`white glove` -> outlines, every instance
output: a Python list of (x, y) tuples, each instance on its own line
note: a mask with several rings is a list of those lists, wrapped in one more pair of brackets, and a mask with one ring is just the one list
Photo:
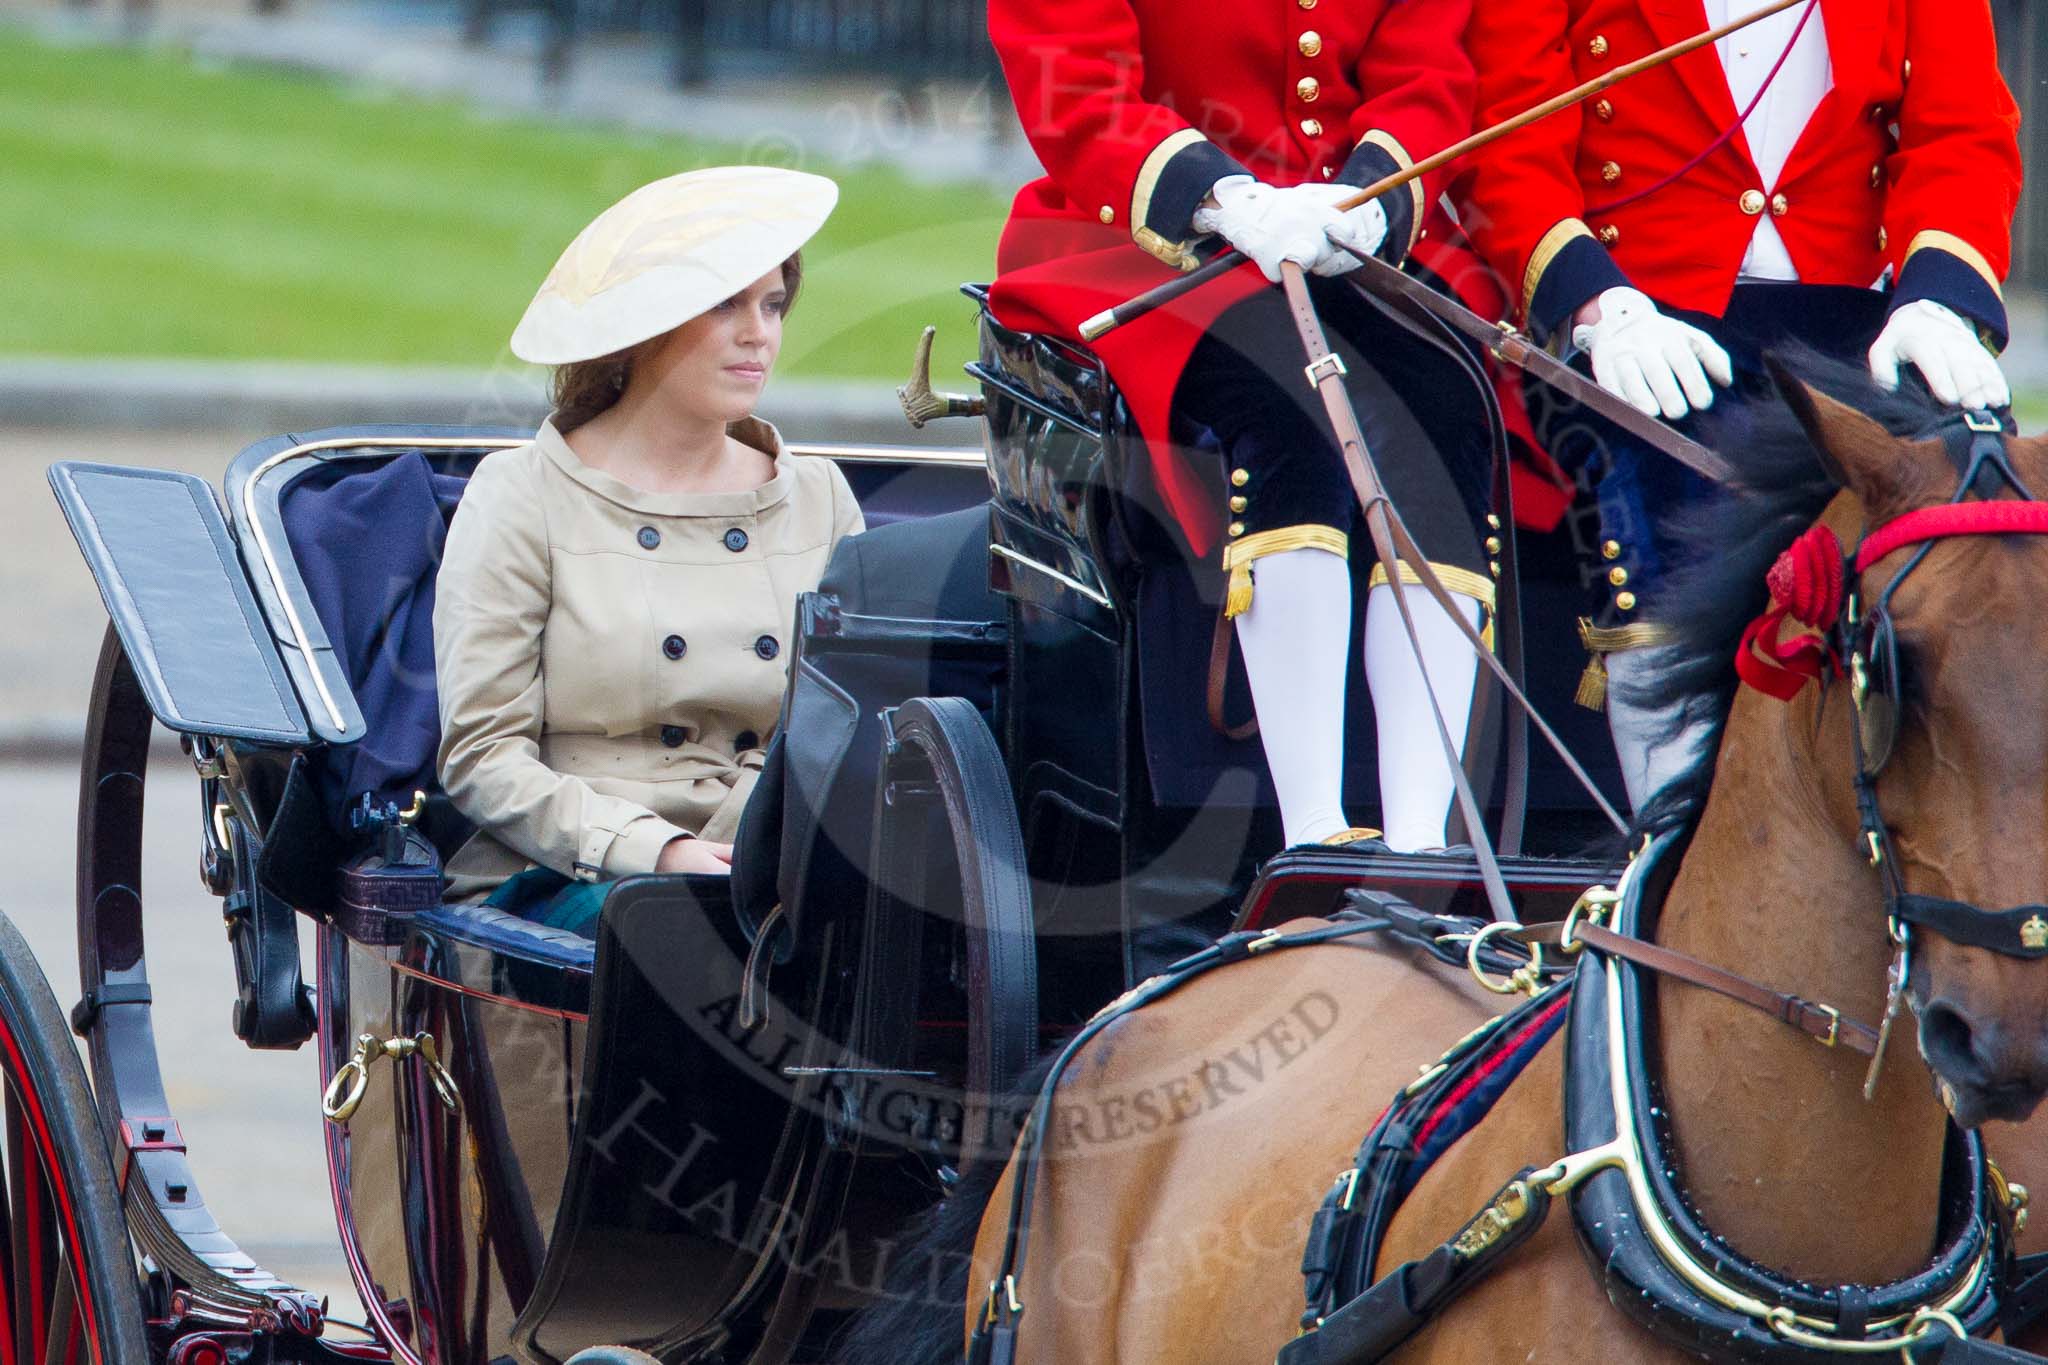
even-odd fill
[(1936, 399), (1943, 404), (1971, 409), (2008, 407), (2011, 399), (2009, 385), (2000, 366), (1970, 325), (1946, 306), (1925, 298), (1903, 305), (1893, 313), (1868, 354), (1871, 375), (1884, 387), (1895, 390), (1900, 382), (1900, 360), (1909, 361), (1920, 369)]
[[(1357, 268), (1364, 258), (1376, 255), (1386, 242), (1389, 225), (1383, 205), (1376, 198), (1344, 213), (1338, 225), (1326, 230), (1329, 241), (1339, 249), (1330, 259), (1314, 268), (1318, 275), (1339, 275)], [(1341, 198), (1348, 198), (1358, 193), (1357, 189), (1347, 186), (1330, 186), (1343, 192)]]
[(1590, 353), (1595, 377), (1601, 386), (1647, 415), (1674, 421), (1713, 405), (1713, 383), (1726, 387), (1733, 383), (1732, 363), (1724, 349), (1702, 330), (1661, 313), (1647, 296), (1631, 287), (1614, 287), (1599, 295), (1600, 320), (1574, 328), (1573, 343)]
[(1337, 206), (1359, 193), (1359, 188), (1343, 184), (1313, 183), (1278, 190), (1274, 193), (1281, 198), (1293, 197), (1330, 211), (1335, 220), (1324, 229), (1325, 242), (1317, 257), (1308, 267), (1313, 274), (1326, 277), (1342, 275), (1358, 268), (1361, 258), (1376, 253), (1385, 240), (1389, 227), (1383, 206), (1375, 200), (1347, 211)]
[(1260, 268), (1270, 282), (1279, 282), (1281, 262), (1291, 260), (1307, 269), (1332, 247), (1325, 232), (1341, 218), (1329, 205), (1263, 184), (1248, 176), (1231, 176), (1218, 181), (1211, 192), (1217, 206), (1198, 208), (1191, 223), (1197, 231), (1220, 234)]

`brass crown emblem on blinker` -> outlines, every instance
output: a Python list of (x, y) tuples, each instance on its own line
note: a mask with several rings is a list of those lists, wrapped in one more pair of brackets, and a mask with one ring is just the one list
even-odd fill
[(2024, 922), (2019, 931), (2023, 946), (2031, 950), (2048, 949), (2048, 920), (2036, 913)]

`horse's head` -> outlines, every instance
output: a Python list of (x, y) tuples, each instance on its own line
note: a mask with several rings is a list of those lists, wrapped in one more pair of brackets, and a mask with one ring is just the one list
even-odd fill
[[(2026, 1117), (2048, 1091), (2048, 797), (2048, 503), (2032, 502), (2029, 490), (2048, 492), (2048, 439), (2014, 440), (1958, 414), (1934, 419), (1925, 433), (1902, 439), (1859, 411), (1781, 375), (1781, 386), (1810, 439), (1847, 489), (1821, 522), (1845, 545), (1836, 617), (1823, 627), (1830, 655), (1815, 662), (1840, 679), (1824, 689), (1816, 741), (1836, 822), (1869, 853), (1896, 930), (1911, 934), (1908, 1002), (1918, 1018), (1919, 1046), (1945, 1102), (1960, 1124)], [(1834, 543), (1818, 528), (1803, 539), (1808, 564), (1832, 572), (1814, 546)], [(1792, 574), (1774, 570), (1774, 596)]]

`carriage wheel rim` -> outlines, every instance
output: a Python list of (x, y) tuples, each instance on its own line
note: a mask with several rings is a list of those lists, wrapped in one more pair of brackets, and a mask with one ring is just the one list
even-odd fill
[[(34, 1080), (27, 1058), (5, 1016), (0, 1011), (0, 1065), (10, 1123), (18, 1105), (32, 1143), (36, 1179), (28, 1184), (38, 1198), (52, 1196), (62, 1247), (55, 1274), (69, 1278), (88, 1358), (96, 1365), (115, 1365), (100, 1357), (99, 1311), (91, 1290), (76, 1204), (64, 1179), (49, 1118), (33, 1084), (23, 1084), (23, 1079)], [(8, 1307), (18, 1312), (30, 1306), (19, 1303), (14, 1283), (7, 1286)], [(47, 1344), (38, 1337), (35, 1357), (15, 1365), (39, 1365)], [(78, 1353), (67, 1350), (66, 1359), (75, 1359)], [(18, 1284), (21, 1267), (16, 1266), (15, 1280)], [(10, 1218), (18, 1216), (18, 1211), (9, 1210)], [(14, 1355), (13, 1343), (6, 1348)]]

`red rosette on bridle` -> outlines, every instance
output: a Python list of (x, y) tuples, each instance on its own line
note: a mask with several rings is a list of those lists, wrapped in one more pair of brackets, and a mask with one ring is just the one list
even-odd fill
[[(1774, 605), (1745, 629), (1735, 662), (1739, 677), (1749, 685), (1780, 700), (1791, 700), (1809, 679), (1821, 677), (1831, 658), (1826, 633), (1840, 617), (1846, 588), (1846, 558), (1840, 541), (1826, 525), (1816, 525), (1801, 535), (1775, 562), (1765, 578)], [(1786, 617), (1822, 632), (1781, 642), (1778, 635)]]

